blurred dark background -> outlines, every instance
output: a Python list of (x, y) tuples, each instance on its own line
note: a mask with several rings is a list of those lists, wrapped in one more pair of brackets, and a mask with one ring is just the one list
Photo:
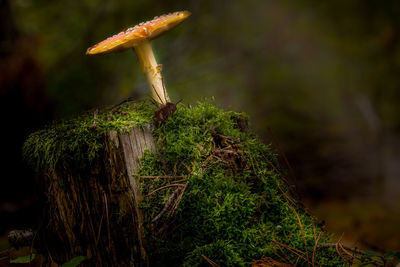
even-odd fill
[[(400, 38), (400, 2), (395, 0), (380, 1), (366, 0), (329, 1), (293, 0), (273, 1), (265, 0), (197, 0), (135, 0), (94, 0), (66, 1), (0, 0), (0, 98), (1, 130), (0, 235), (5, 236), (10, 229), (33, 225), (38, 212), (34, 210), (33, 173), (22, 161), (21, 147), (28, 135), (53, 120), (74, 116), (88, 109), (117, 103), (128, 97), (144, 98), (149, 96), (149, 90), (133, 52), (88, 57), (84, 54), (88, 47), (126, 28), (165, 13), (182, 10), (192, 11), (192, 16), (180, 26), (152, 43), (159, 62), (163, 64), (163, 73), (170, 96), (175, 101), (183, 98), (185, 103), (194, 103), (198, 100), (215, 96), (216, 103), (225, 108), (248, 113), (251, 118), (252, 127), (265, 142), (272, 142), (285, 153), (293, 171), (288, 172), (310, 212), (326, 222), (327, 228), (338, 236), (344, 233), (344, 239), (349, 244), (377, 250), (400, 250)], [(0, 245), (7, 246), (2, 237)]]

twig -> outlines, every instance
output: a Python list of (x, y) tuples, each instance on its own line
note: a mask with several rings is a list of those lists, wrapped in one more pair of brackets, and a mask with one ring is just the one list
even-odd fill
[(344, 252), (348, 255), (351, 257), (349, 258), (351, 258), (355, 257), (347, 251), (340, 242), (339, 245), (339, 246), (343, 251)]
[[(281, 260), (285, 263), (290, 264), (290, 266), (294, 266), (293, 265), (290, 261), (286, 261), (286, 259), (280, 256), (278, 253), (274, 252), (272, 253), (275, 255)], [(286, 258), (286, 255), (285, 256)]]
[(280, 170), (276, 167), (275, 166), (264, 154), (263, 156), (267, 163), (271, 164), (270, 165), (273, 169), (274, 170), (279, 174), (282, 175), (281, 171), (278, 171)]
[(297, 208), (298, 207), (296, 203), (288, 196), (287, 196), (283, 190), (281, 189), (279, 185), (277, 185), (277, 186), (279, 190), (283, 195), (286, 201), (291, 203), (292, 204)]
[[(173, 232), (187, 222), (190, 219), (185, 219), (184, 221), (179, 224), (174, 226), (174, 227), (167, 232), (171, 233)], [(158, 235), (164, 231), (166, 228), (167, 230), (168, 225), (164, 224), (157, 233), (157, 235)]]
[(321, 237), (322, 232), (320, 232), (317, 239), (316, 239), (313, 251), (312, 260), (313, 267), (315, 266), (316, 254), (317, 246), (319, 241)]
[(171, 178), (185, 178), (182, 176), (139, 176), (139, 178), (162, 178), (166, 179)]
[(280, 254), (277, 253), (273, 253), (276, 255), (285, 262), (290, 263), (291, 265), (291, 261), (286, 254), (278, 244), (274, 243), (273, 244), (281, 251), (282, 255), (286, 258), (285, 259), (278, 255)]
[(276, 240), (275, 239), (274, 237), (273, 239), (271, 240), (275, 243), (284, 247), (287, 247), (293, 250), (294, 250), (299, 253), (303, 255), (305, 254), (304, 252), (300, 250), (293, 247), (290, 247), (290, 246), (280, 242)]
[(211, 266), (216, 267), (220, 267), (220, 265), (219, 265), (208, 258), (204, 255), (202, 254), (199, 255), (208, 262)]
[(155, 88), (155, 87), (152, 83), (152, 87), (157, 96), (161, 103), (162, 106), (163, 102), (163, 101), (159, 95), (156, 89)]
[[(356, 248), (352, 248), (342, 244), (340, 245), (347, 250), (359, 255), (365, 255), (365, 252), (361, 250)], [(326, 244), (321, 244), (317, 246), (318, 249), (323, 248), (336, 247), (336, 243), (324, 243)]]
[(157, 220), (161, 218), (162, 215), (166, 212), (170, 205), (171, 205), (172, 201), (174, 198), (178, 193), (179, 192), (179, 188), (177, 188), (171, 195), (167, 201), (164, 207), (158, 215), (154, 217), (151, 221), (153, 223), (157, 221)]
[(168, 217), (170, 218), (175, 212), (180, 202), (187, 187), (189, 183), (187, 182), (184, 186), (178, 197), (173, 206), (170, 212)]
[(317, 238), (316, 234), (316, 230), (313, 218), (311, 218), (312, 220), (311, 219), (313, 230), (314, 239), (316, 240)]
[(291, 189), (290, 188), (291, 185), (287, 179), (286, 179), (278, 168), (274, 166), (274, 165), (264, 154), (263, 157), (265, 160), (273, 169), (274, 170), (278, 173), (283, 182), (289, 187), (289, 190), (290, 194), (296, 198), (298, 198), (294, 191)]
[(293, 169), (289, 163), (289, 162), (283, 150), (282, 150), (278, 141), (270, 128), (267, 128), (267, 129), (269, 133), (272, 138), (273, 141), (281, 155), (283, 157), (286, 164), (291, 174), (292, 178), (293, 178), (295, 183), (297, 183), (297, 179), (293, 170)]
[(149, 193), (150, 194), (145, 195), (146, 197), (150, 196), (159, 191), (166, 188), (178, 186), (178, 187), (183, 186), (185, 185), (181, 184), (168, 184), (170, 185), (166, 185), (156, 189)]
[(117, 104), (116, 104), (109, 109), (112, 110), (117, 107), (120, 106), (125, 103), (134, 101), (135, 97), (130, 97), (126, 99)]
[(179, 180), (171, 181), (172, 185), (173, 184), (181, 183), (186, 181), (186, 179), (181, 179)]
[[(168, 219), (170, 219), (177, 209), (178, 206), (187, 187), (187, 186), (189, 183), (187, 182), (184, 186), (184, 187), (177, 198), (177, 199), (174, 204), (170, 211), (169, 216), (168, 214)], [(157, 235), (158, 235), (164, 232), (169, 227), (166, 221), (163, 226), (158, 230)], [(174, 227), (170, 232), (174, 231), (175, 230), (186, 222), (188, 220), (186, 220), (180, 224), (179, 225)]]
[[(362, 262), (362, 257), (359, 256), (365, 256), (366, 254), (365, 252), (356, 248), (349, 247), (340, 243), (340, 238), (337, 243), (330, 243), (322, 244), (317, 246), (318, 249), (322, 248), (326, 248), (335, 247), (336, 251), (340, 257), (341, 257), (346, 260), (342, 255), (339, 250), (339, 248), (351, 259), (351, 263), (354, 259), (356, 259)], [(378, 261), (373, 259), (370, 257), (367, 258), (372, 261), (376, 266), (385, 266), (384, 263)], [(352, 251), (353, 255), (350, 253)]]
[(290, 208), (292, 209), (296, 216), (299, 224), (302, 236), (303, 239), (306, 252), (307, 259), (308, 258), (309, 258), (308, 252), (307, 249), (307, 245), (305, 236), (302, 224), (299, 216), (295, 209), (294, 207), (293, 209), (293, 207), (289, 205)]
[(294, 265), (296, 267), (300, 258), (301, 257), (297, 257), (296, 261)]
[(279, 242), (273, 239), (271, 240), (280, 246), (282, 246), (290, 251), (294, 254), (300, 257), (304, 260), (310, 264), (312, 264), (309, 260), (307, 256), (307, 258), (300, 254), (301, 253), (305, 254), (305, 253), (296, 249), (285, 244)]
[(339, 239), (335, 244), (335, 248), (338, 255), (342, 258), (343, 258), (343, 257), (340, 252), (338, 248), (338, 245), (342, 238), (344, 234), (343, 232), (341, 236)]

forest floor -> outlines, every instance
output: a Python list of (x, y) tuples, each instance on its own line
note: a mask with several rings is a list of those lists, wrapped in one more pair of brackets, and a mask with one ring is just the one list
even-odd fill
[[(372, 250), (383, 253), (390, 250), (395, 251), (400, 250), (400, 217), (400, 208), (381, 204), (374, 202), (348, 201), (326, 200), (318, 202), (306, 198), (303, 202), (311, 213), (326, 223), (327, 230), (335, 235), (335, 240), (340, 238), (343, 233), (342, 242), (349, 246), (368, 250)], [(0, 252), (8, 248), (7, 233), (0, 237)], [(0, 263), (0, 267), (7, 266), (16, 266), (15, 264), (5, 265)]]
[(343, 234), (342, 242), (352, 247), (356, 246), (362, 249), (372, 250), (380, 252), (390, 251), (400, 251), (400, 203), (395, 206), (375, 202), (349, 201), (326, 200), (319, 202), (304, 199), (304, 203), (311, 213), (321, 220), (325, 221), (327, 230), (332, 233), (338, 238)]

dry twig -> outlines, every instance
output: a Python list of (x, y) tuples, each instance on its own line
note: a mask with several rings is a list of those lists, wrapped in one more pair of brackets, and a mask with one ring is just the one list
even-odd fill
[[(341, 247), (345, 248), (345, 249), (354, 253), (354, 254), (361, 255), (365, 255), (365, 252), (361, 250), (356, 248), (352, 248), (345, 245), (341, 244)], [(337, 245), (337, 243), (324, 243), (326, 244), (321, 244), (317, 247), (318, 249), (323, 248), (336, 247)]]
[(146, 197), (150, 196), (159, 191), (166, 188), (178, 186), (179, 187), (184, 186), (184, 184), (168, 184), (170, 185), (166, 185), (156, 189), (149, 193), (150, 194), (145, 195), (145, 197)]
[(164, 207), (158, 215), (154, 217), (151, 221), (153, 223), (157, 221), (157, 220), (161, 218), (161, 217), (167, 210), (171, 204), (173, 200), (178, 193), (180, 189), (178, 187), (171, 195), (167, 201)]
[(279, 242), (274, 239), (271, 240), (278, 245), (283, 247), (287, 249), (304, 260), (305, 261), (312, 265), (312, 264), (309, 260), (307, 255), (306, 257), (306, 253), (303, 252), (290, 246)]
[(182, 176), (139, 176), (139, 178), (155, 179), (160, 178), (164, 179), (175, 178), (185, 178)]
[(211, 266), (216, 267), (220, 267), (220, 265), (219, 265), (208, 258), (204, 255), (202, 254), (199, 255), (208, 262)]
[(277, 186), (279, 190), (282, 194), (287, 202), (290, 204), (290, 203), (297, 208), (298, 207), (296, 203), (288, 196), (286, 194), (281, 188), (278, 184)]
[(294, 172), (293, 169), (289, 163), (288, 159), (287, 159), (286, 155), (280, 145), (277, 139), (273, 133), (271, 129), (267, 128), (269, 129), (267, 129), (269, 133), (272, 138), (273, 142), (281, 155), (283, 157), (286, 164), (292, 177), (293, 178), (295, 183), (297, 182), (297, 177), (296, 177)]
[(187, 187), (189, 183), (187, 182), (184, 186), (178, 197), (173, 206), (170, 212), (168, 217), (170, 218), (175, 212), (180, 202)]
[(312, 260), (313, 267), (315, 266), (316, 254), (317, 246), (319, 241), (321, 237), (322, 232), (320, 232), (318, 236), (318, 238), (316, 238), (316, 239), (313, 251)]
[(278, 244), (274, 243), (273, 243), (280, 251), (285, 258), (285, 259), (281, 257), (278, 253), (274, 252), (275, 255), (279, 257), (279, 258), (285, 262), (290, 263), (291, 263), (291, 261), (286, 254)]
[[(344, 260), (348, 260), (339, 252), (342, 251), (351, 261), (351, 262), (355, 259), (362, 262), (362, 256), (365, 256), (366, 254), (365, 252), (356, 248), (349, 247), (341, 243), (340, 242), (342, 238), (342, 237), (335, 243), (331, 243), (321, 244), (317, 246), (318, 249), (323, 248), (327, 248), (334, 247), (339, 256), (343, 258)], [(376, 266), (384, 266), (384, 263), (378, 261), (371, 258), (367, 258)], [(352, 252), (353, 254), (349, 253)]]
[(294, 207), (293, 209), (293, 207), (289, 205), (289, 206), (295, 214), (297, 218), (300, 228), (304, 244), (305, 247), (304, 247), (306, 250), (306, 254), (308, 260), (309, 257), (307, 249), (307, 245), (305, 236), (302, 224), (299, 216), (295, 209)]

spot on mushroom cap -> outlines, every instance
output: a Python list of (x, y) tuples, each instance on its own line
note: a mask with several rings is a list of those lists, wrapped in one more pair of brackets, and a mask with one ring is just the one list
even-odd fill
[(156, 17), (152, 20), (145, 22), (139, 24), (109, 38), (87, 49), (86, 54), (104, 54), (114, 52), (122, 51), (133, 47), (138, 45), (145, 40), (149, 40), (153, 39), (178, 25), (184, 20), (191, 14), (189, 11), (180, 11)]

